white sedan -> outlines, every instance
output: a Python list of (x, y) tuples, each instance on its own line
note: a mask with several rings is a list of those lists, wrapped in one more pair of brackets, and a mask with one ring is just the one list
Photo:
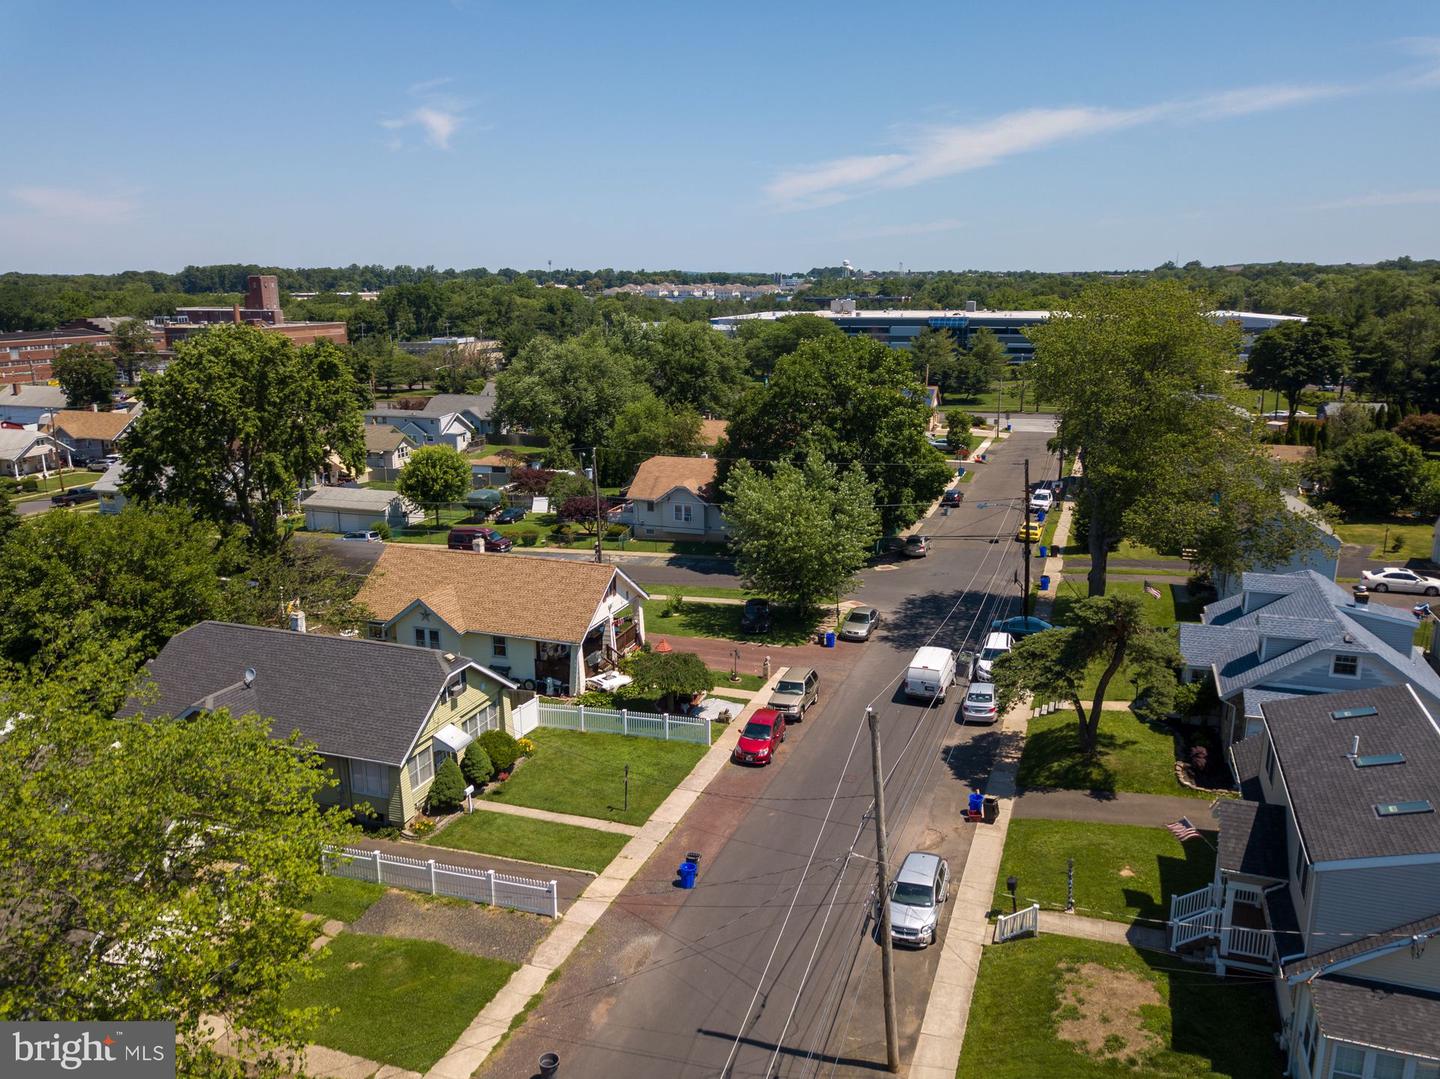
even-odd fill
[(1368, 589), (1377, 592), (1385, 592), (1389, 591), (1422, 594), (1430, 596), (1440, 596), (1440, 578), (1424, 576), (1405, 568), (1387, 567), (1380, 570), (1367, 570), (1362, 573), (1362, 580)]
[(1054, 494), (1049, 488), (1039, 488), (1033, 492), (1029, 500), (1030, 509), (1037, 511), (1048, 511), (1054, 507)]

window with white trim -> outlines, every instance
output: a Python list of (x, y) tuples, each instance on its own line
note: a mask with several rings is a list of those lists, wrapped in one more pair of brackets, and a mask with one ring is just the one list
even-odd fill
[(1365, 1079), (1365, 1052), (1353, 1046), (1337, 1044), (1330, 1073), (1333, 1079)]
[(480, 734), (488, 730), (499, 729), (499, 710), (497, 704), (491, 703), (465, 719), (461, 721), (460, 727), (473, 738), (478, 738)]
[(492, 654), (497, 657), (508, 657), (508, 647), (507, 638), (502, 636), (494, 636), (492, 639)]
[(1333, 659), (1332, 668), (1332, 674), (1341, 677), (1357, 677), (1359, 672), (1359, 659), (1358, 655), (1342, 654), (1336, 654)]
[(674, 520), (678, 523), (690, 523), (692, 520), (692, 515), (693, 507), (688, 504), (676, 504), (672, 507), (674, 516)]
[(389, 797), (388, 769), (386, 766), (374, 762), (350, 760), (351, 787), (353, 794), (376, 797)]
[(1406, 1067), (1406, 1062), (1405, 1058), (1391, 1054), (1376, 1051), (1372, 1053), (1373, 1065), (1371, 1074), (1373, 1079), (1405, 1079)]
[(417, 790), (432, 780), (434, 775), (434, 753), (427, 749), (419, 751), (407, 761), (406, 766), (412, 789)]

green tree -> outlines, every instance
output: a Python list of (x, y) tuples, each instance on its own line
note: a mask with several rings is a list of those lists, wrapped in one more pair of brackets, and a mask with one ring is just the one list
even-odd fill
[(172, 635), (201, 620), (223, 616), (228, 611), (225, 552), (217, 551), (214, 528), (193, 521), (181, 508), (149, 513), (131, 506), (118, 515), (41, 514), (14, 529), (10, 541), (0, 544), (0, 659), (52, 669), (67, 660), (87, 639), (123, 642), (134, 650), (139, 662), (154, 656)]
[(1424, 458), (1420, 450), (1389, 431), (1375, 431), (1351, 439), (1328, 457), (1329, 482), (1326, 496), (1343, 510), (1353, 514), (1392, 515), (1399, 510), (1410, 506), (1418, 492)]
[(689, 411), (727, 415), (746, 382), (744, 353), (739, 344), (702, 322), (692, 323), (668, 320), (644, 332), (639, 353), (648, 368), (647, 380), (657, 396), (669, 406)]
[(988, 391), (999, 378), (1009, 359), (1003, 345), (990, 329), (982, 327), (971, 335), (968, 349), (958, 355), (955, 364), (952, 391), (971, 400)]
[(126, 382), (133, 385), (140, 371), (146, 369), (155, 359), (157, 352), (153, 333), (147, 322), (140, 318), (130, 318), (119, 322), (110, 334), (116, 363)]
[(957, 348), (954, 336), (947, 330), (927, 327), (916, 337), (912, 351), (916, 373), (925, 385), (938, 385), (948, 389), (953, 388), (957, 375)]
[[(7, 799), (6, 840), (0, 851), (0, 1013), (12, 1019), (117, 1021), (165, 1019), (177, 1028), (176, 1074), (195, 1077), (292, 1075), (314, 1017), (284, 1009), (283, 992), (310, 964), (315, 930), (297, 917), (321, 881), (321, 852), (349, 841), (350, 830), (339, 810), (321, 810), (315, 796), (335, 784), (320, 756), (293, 738), (272, 737), (269, 719), (219, 710), (178, 717), (114, 718), (132, 681), (129, 658), (115, 659), (94, 642), (62, 672), (14, 671), (0, 686), (10, 720), (0, 761), (0, 785)], [(202, 1018), (219, 1014), (229, 1020), (237, 1059), (220, 1056)]]
[(872, 491), (859, 465), (852, 463), (844, 473), (812, 451), (801, 467), (781, 461), (769, 476), (742, 461), (726, 480), (727, 510), (738, 573), (747, 588), (809, 610), (836, 599), (851, 587), (880, 534), (880, 515), (875, 506)]
[(644, 460), (657, 455), (691, 456), (699, 449), (701, 416), (692, 409), (670, 407), (653, 395), (647, 393), (624, 407), (617, 416), (607, 439), (600, 449), (601, 481), (607, 486), (624, 484), (632, 478), (635, 471)]
[[(1072, 605), (1066, 617), (1068, 626), (1025, 638), (994, 663), (994, 679), (1002, 705), (1007, 708), (1027, 693), (1036, 700), (1066, 700), (1076, 711), (1079, 746), (1087, 757), (1094, 756), (1103, 707), (1111, 682), (1124, 669), (1154, 713), (1167, 709), (1177, 683), (1176, 674), (1182, 663), (1172, 634), (1146, 622), (1142, 601), (1129, 595), (1091, 596)], [(1091, 701), (1087, 702), (1085, 688), (1092, 665), (1101, 667)]]
[(293, 504), (302, 483), (321, 472), (332, 453), (353, 473), (360, 473), (366, 457), (353, 377), (340, 349), (313, 345), (297, 349), (286, 337), (244, 325), (216, 326), (176, 346), (176, 357), (165, 372), (144, 379), (136, 391), (146, 407), (124, 438), (126, 493), (141, 502), (189, 505), (199, 515), (225, 525), (243, 525), (255, 547), (270, 548), (280, 542), (280, 518)]
[(1155, 449), (1163, 443), (1188, 459), (1199, 459), (1206, 446), (1216, 450), (1218, 441), (1243, 437), (1225, 403), (1198, 396), (1197, 391), (1217, 391), (1230, 383), (1226, 367), (1233, 363), (1238, 337), (1233, 327), (1210, 321), (1204, 301), (1176, 282), (1141, 285), (1091, 285), (1069, 303), (1068, 313), (1026, 331), (1036, 344), (1035, 372), (1038, 391), (1058, 408), (1058, 431), (1054, 443), (1062, 453), (1078, 453), (1086, 480), (1079, 489), (1079, 510), (1088, 522), (1086, 541), (1090, 553), (1089, 594), (1104, 595), (1110, 547), (1130, 533), (1146, 543), (1144, 515), (1136, 512), (1137, 504), (1170, 476), (1171, 466)]
[(460, 766), (454, 757), (447, 755), (437, 770), (427, 794), (427, 809), (433, 813), (449, 813), (459, 808), (464, 799), (465, 782)]
[(1355, 436), (1369, 432), (1374, 428), (1374, 417), (1371, 409), (1352, 403), (1348, 403), (1328, 414), (1325, 420), (1326, 443), (1332, 450), (1337, 449)]
[(440, 525), (440, 511), (443, 504), (458, 502), (465, 498), (471, 487), (471, 468), (464, 456), (451, 446), (434, 445), (421, 447), (411, 454), (396, 480), (396, 490), (415, 506), (433, 511), (436, 525)]
[(1340, 332), (1326, 320), (1317, 319), (1306, 322), (1284, 322), (1259, 335), (1250, 349), (1246, 380), (1252, 388), (1278, 391), (1284, 395), (1287, 405), (1287, 422), (1293, 423), (1302, 391), (1310, 384), (1327, 384), (1338, 380), (1346, 368), (1349, 356), (1348, 346)]
[(471, 743), (464, 753), (461, 765), (463, 775), (466, 783), (478, 789), (488, 783), (494, 774), (494, 767), (483, 745), (477, 741)]
[[(891, 533), (913, 522), (942, 491), (952, 476), (942, 454), (927, 444), (925, 437), (930, 413), (905, 354), (865, 338), (826, 335), (803, 342), (796, 351), (779, 359), (768, 385), (749, 388), (736, 407), (728, 429), (726, 459), (747, 459), (766, 468), (765, 462), (802, 461), (813, 450), (842, 472), (858, 464), (871, 488), (884, 530)], [(732, 463), (722, 460), (722, 485)]]
[(53, 362), (52, 372), (66, 393), (67, 407), (74, 409), (89, 409), (94, 405), (108, 411), (112, 406), (117, 379), (115, 362), (108, 354), (91, 345), (72, 345), (62, 349)]
[(4, 542), (13, 531), (19, 527), (21, 520), (11, 503), (9, 498), (4, 492), (0, 492), (0, 547), (3, 547)]
[(703, 660), (696, 654), (676, 651), (667, 653), (650, 651), (636, 654), (628, 661), (628, 670), (634, 681), (631, 690), (645, 696), (656, 698), (663, 712), (673, 711), (677, 701), (687, 701), (697, 693), (706, 692), (714, 688), (713, 676)]
[(534, 338), (496, 379), (496, 413), (498, 422), (553, 434), (560, 445), (589, 447), (604, 443), (622, 409), (645, 393), (641, 365), (635, 357), (612, 347), (612, 343), (595, 331), (560, 343), (544, 336)]
[(303, 611), (312, 630), (322, 628), (334, 632), (362, 629), (369, 619), (369, 609), (354, 600), (363, 579), (338, 560), (323, 541), (315, 537), (296, 537), (274, 549), (243, 552), (226, 570), (229, 579), (220, 617), (229, 621), (287, 629), (292, 608)]
[(975, 422), (970, 413), (960, 409), (950, 409), (945, 413), (947, 425), (947, 440), (952, 450), (963, 449), (968, 446), (968, 437)]
[(1440, 448), (1440, 414), (1432, 413), (1423, 413), (1403, 417), (1395, 428), (1395, 434), (1424, 451), (1434, 451)]
[(811, 339), (843, 335), (834, 321), (810, 314), (798, 314), (772, 319), (752, 319), (740, 321), (737, 332), (752, 377), (762, 379), (768, 376), (780, 358), (796, 351), (803, 342)]

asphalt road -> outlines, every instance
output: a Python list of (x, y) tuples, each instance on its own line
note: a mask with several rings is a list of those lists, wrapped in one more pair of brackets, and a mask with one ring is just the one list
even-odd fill
[[(974, 827), (959, 822), (970, 782), (984, 779), (1001, 736), (992, 729), (957, 725), (961, 686), (938, 708), (910, 703), (898, 691), (898, 679), (915, 648), (928, 642), (972, 648), (993, 617), (1016, 613), (1021, 548), (1013, 538), (1020, 516), (1021, 462), (1028, 452), (1036, 478), (1046, 474), (1044, 431), (1018, 435), (996, 450), (967, 489), (964, 506), (923, 526), (935, 540), (929, 558), (880, 565), (866, 572), (858, 596), (880, 608), (886, 618), (872, 642), (840, 646), (822, 671), (821, 703), (788, 738), (775, 765), (762, 770), (727, 767), (588, 938), (532, 1017), (480, 1074), (522, 1077), (544, 1051), (560, 1052), (565, 1073), (597, 1078), (784, 1077), (873, 1074), (885, 1064), (878, 947), (872, 940), (873, 830), (867, 818), (872, 791), (865, 707), (873, 702), (880, 719), (892, 864), (914, 849), (938, 851), (959, 878)], [(945, 907), (940, 946), (895, 955), (902, 1059), (912, 1054), (951, 908)], [(700, 881), (692, 892), (674, 888), (670, 871), (688, 849), (701, 854)]]

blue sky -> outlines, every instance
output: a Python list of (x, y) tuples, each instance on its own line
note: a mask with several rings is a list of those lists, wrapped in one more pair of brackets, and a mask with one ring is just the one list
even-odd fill
[(241, 4), (0, 0), (0, 132), (13, 162), (0, 186), (0, 269), (81, 273), (220, 262), (302, 265), (404, 262), (412, 265), (800, 270), (848, 259), (861, 268), (1144, 268), (1165, 261), (1363, 260), (1440, 256), (1440, 6), (1432, 2), (905, 4), (762, 4), (699, 5), (442, 2)]

